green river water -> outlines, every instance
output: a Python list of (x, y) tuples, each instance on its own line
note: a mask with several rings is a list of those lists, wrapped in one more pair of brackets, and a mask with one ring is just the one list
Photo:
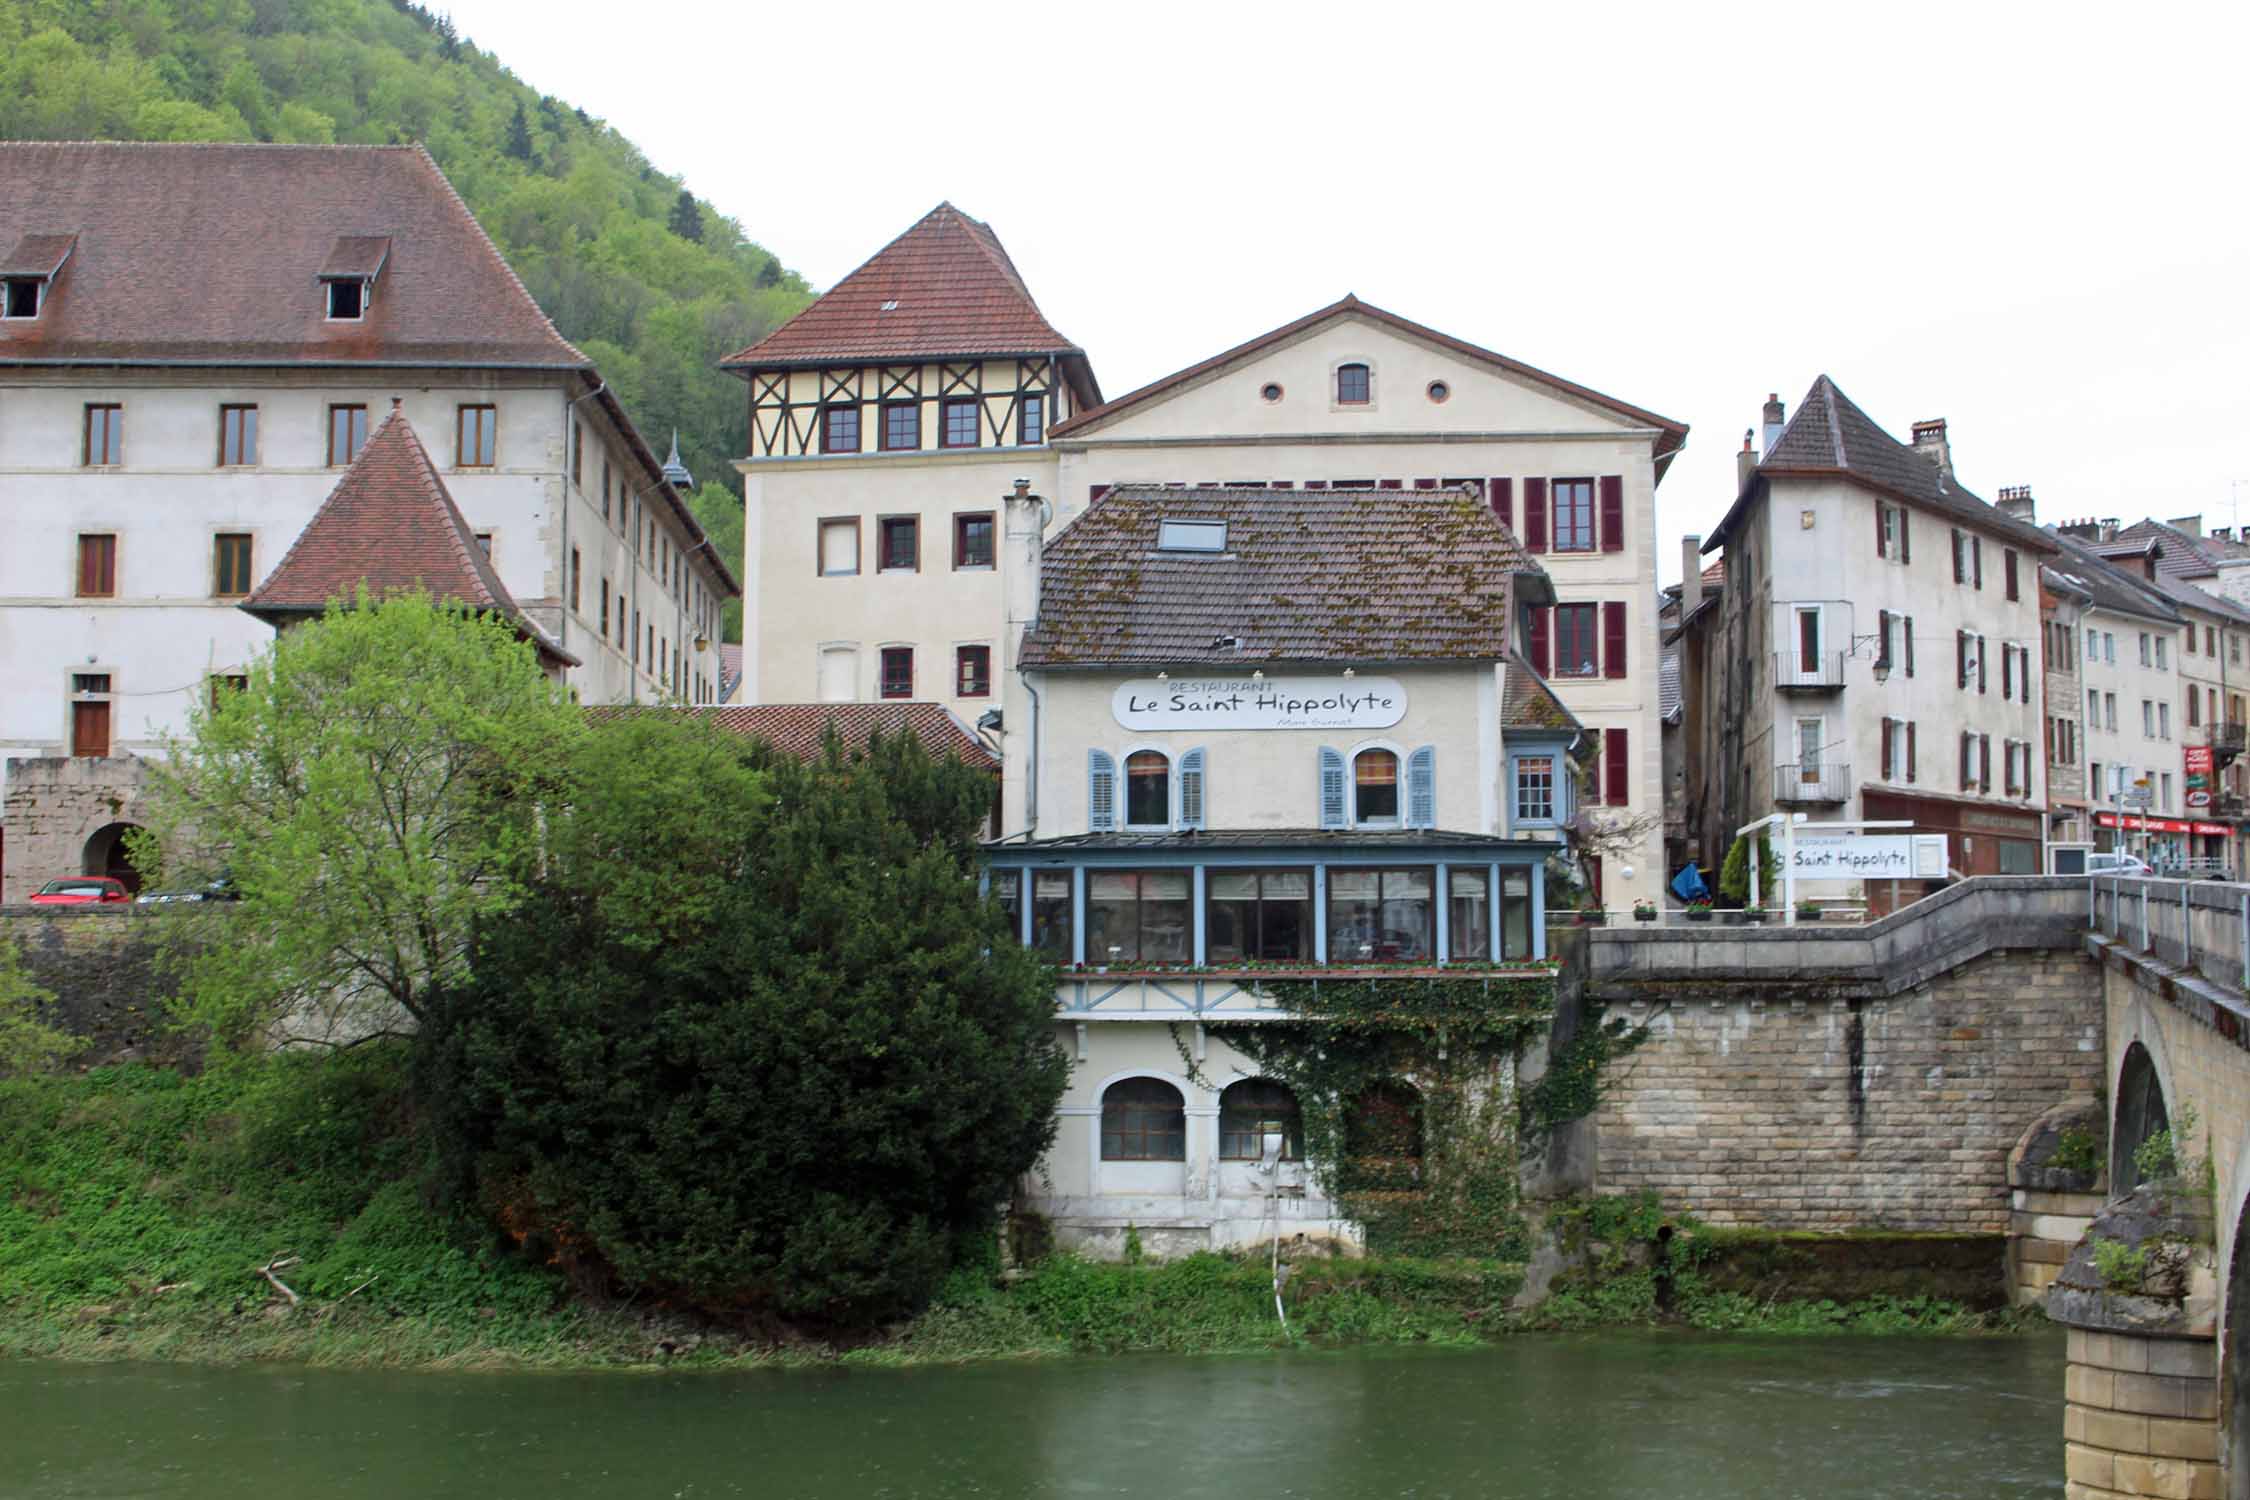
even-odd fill
[(1410, 1497), (1414, 1500), (1765, 1497), (2005, 1497), (2062, 1493), (2062, 1338), (1798, 1339), (1604, 1335), (1512, 1339), (1473, 1350), (1364, 1350), (1215, 1358), (1127, 1357), (898, 1370), (830, 1369), (733, 1375), (463, 1374), (0, 1362), (0, 1497), (454, 1497), (507, 1500), (895, 1497)]

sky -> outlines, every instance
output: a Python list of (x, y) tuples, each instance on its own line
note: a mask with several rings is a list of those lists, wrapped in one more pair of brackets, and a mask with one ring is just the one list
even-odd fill
[(1659, 575), (1678, 578), (1680, 534), (1708, 532), (1734, 495), (1734, 455), (1770, 390), (1790, 408), (1822, 372), (1901, 440), (1917, 419), (1947, 419), (1957, 475), (1982, 496), (2029, 484), (2041, 519), (2202, 515), (2208, 526), (2250, 523), (2250, 130), (2237, 69), (2250, 50), (2250, 6), (1997, 4), (1814, 6), (1290, 4), (715, 6), (690, 0), (450, 0), (458, 27), (532, 86), (605, 119), (823, 290), (944, 199), (993, 225), (1050, 321), (1087, 350), (1105, 392), (1115, 396), (1350, 293), (1691, 426), (1688, 446), (1658, 490)]

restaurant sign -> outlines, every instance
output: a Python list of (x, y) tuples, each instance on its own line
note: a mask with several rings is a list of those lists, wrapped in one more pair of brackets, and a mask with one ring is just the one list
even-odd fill
[(2178, 833), (2217, 837), (2225, 837), (2233, 831), (2227, 824), (2103, 812), (2095, 814), (2095, 822), (2098, 827), (2134, 832)]
[(1399, 723), (1408, 707), (1405, 690), (1397, 680), (1385, 677), (1305, 677), (1254, 679), (1237, 676), (1134, 679), (1120, 685), (1113, 694), (1113, 716), (1121, 727), (1137, 731), (1297, 729), (1382, 729)]
[(1842, 832), (1817, 832), (1801, 827), (1794, 831), (1790, 856), (1792, 873), (1800, 879), (1919, 879), (1944, 878), (1947, 869), (1944, 835), (1866, 835)]

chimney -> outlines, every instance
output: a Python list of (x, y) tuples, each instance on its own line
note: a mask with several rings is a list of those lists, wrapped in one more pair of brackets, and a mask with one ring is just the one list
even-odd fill
[(1032, 493), (1029, 479), (1015, 479), (1012, 492), (1004, 500), (1004, 573), (1003, 600), (1009, 638), (1006, 645), (1007, 668), (1012, 671), (1022, 629), (1037, 621), (1043, 559), (1043, 534), (1048, 508), (1043, 498)]
[(1683, 537), (1681, 547), (1682, 556), (1681, 607), (1682, 620), (1701, 603), (1703, 596), (1700, 556), (1701, 536), (1691, 534)]
[(1770, 457), (1783, 432), (1785, 410), (1776, 393), (1770, 393), (1763, 409), (1763, 455)]
[(2166, 524), (2191, 536), (2201, 538), (2203, 528), (2201, 514), (2172, 518)]
[(1912, 445), (1916, 452), (1921, 453), (1935, 463), (1944, 477), (1950, 480), (1953, 476), (1946, 421), (1942, 418), (1914, 423), (1912, 427)]
[(2097, 541), (2101, 539), (2101, 522), (2090, 518), (2063, 523), (2058, 529), (2062, 535), (2076, 539)]
[(1746, 428), (1741, 451), (1737, 457), (1737, 474), (1738, 494), (1747, 487), (1758, 465), (1759, 457), (1753, 449), (1753, 431)]
[(2099, 539), (2103, 541), (2110, 541), (2115, 539), (2119, 529), (2119, 523), (2117, 518), (2103, 518), (2097, 522)]
[(1998, 493), (1996, 508), (2009, 517), (2029, 525), (2036, 525), (2035, 510), (2031, 486), (2003, 486)]

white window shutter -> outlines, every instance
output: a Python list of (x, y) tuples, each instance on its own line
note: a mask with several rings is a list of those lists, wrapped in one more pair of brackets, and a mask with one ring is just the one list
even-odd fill
[(1407, 825), (1412, 828), (1434, 828), (1434, 746), (1424, 746), (1413, 751), (1407, 760)]
[(1182, 829), (1200, 830), (1206, 827), (1205, 811), (1206, 801), (1206, 749), (1199, 747), (1182, 754), (1179, 763), (1180, 799), (1179, 806), (1179, 825)]
[(1114, 832), (1117, 825), (1117, 769), (1114, 757), (1107, 752), (1096, 749), (1089, 751), (1088, 810), (1088, 827), (1091, 832)]
[(1329, 747), (1321, 747), (1318, 753), (1318, 794), (1320, 827), (1327, 829), (1341, 829), (1347, 825), (1346, 766), (1342, 752)]

